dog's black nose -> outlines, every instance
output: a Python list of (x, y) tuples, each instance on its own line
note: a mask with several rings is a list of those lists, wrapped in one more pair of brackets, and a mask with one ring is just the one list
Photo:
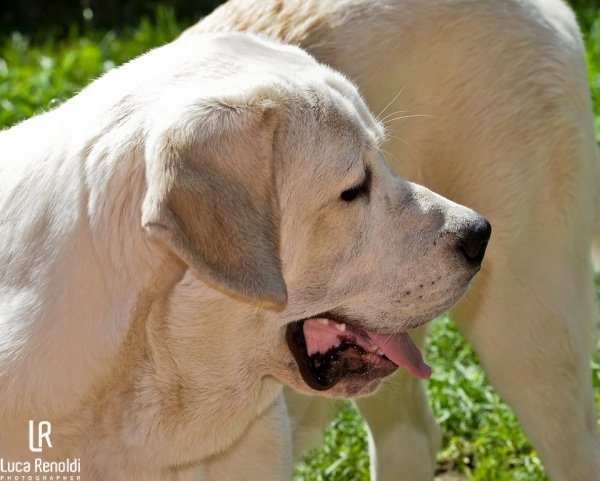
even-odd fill
[(459, 235), (458, 243), (458, 247), (466, 259), (470, 262), (478, 264), (482, 262), (491, 233), (491, 225), (487, 220), (481, 217), (479, 221), (470, 225)]

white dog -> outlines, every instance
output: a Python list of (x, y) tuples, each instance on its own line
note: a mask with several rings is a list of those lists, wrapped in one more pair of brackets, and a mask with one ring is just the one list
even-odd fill
[[(430, 373), (406, 331), (442, 313), (464, 293), (481, 263), (490, 233), (489, 223), (473, 212), (393, 175), (377, 151), (383, 134), (350, 82), (299, 49), (236, 33), (188, 37), (153, 51), (104, 76), (62, 106), (0, 134), (0, 470), (13, 474), (73, 472), (84, 481), (230, 479), (287, 479), (291, 474), (290, 434), (281, 391), (283, 382), (311, 394), (322, 390), (343, 398), (372, 392), (399, 365), (420, 378)], [(261, 463), (262, 454), (276, 460), (274, 465)]]
[[(482, 272), (467, 296), (451, 313), (466, 338), (472, 343), (492, 384), (515, 411), (553, 481), (597, 481), (600, 477), (600, 441), (589, 365), (595, 316), (591, 246), (598, 210), (599, 163), (592, 122), (583, 46), (574, 15), (561, 0), (270, 0), (231, 0), (189, 31), (194, 32), (240, 30), (262, 33), (307, 48), (318, 60), (339, 69), (357, 83), (370, 109), (388, 123), (390, 136), (384, 146), (395, 172), (478, 211), (490, 219), (495, 231)], [(440, 438), (420, 380), (397, 373), (391, 387), (357, 403), (371, 430), (373, 476), (380, 480), (432, 480)], [(297, 452), (321, 432), (329, 414), (325, 400), (301, 398), (290, 393)], [(395, 118), (421, 116), (392, 122)]]

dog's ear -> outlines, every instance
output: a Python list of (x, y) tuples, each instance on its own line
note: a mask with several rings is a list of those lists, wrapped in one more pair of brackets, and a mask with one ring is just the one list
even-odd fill
[(165, 243), (179, 256), (209, 282), (241, 296), (283, 304), (288, 297), (282, 273), (279, 252), (279, 209), (274, 176), (273, 147), (275, 132), (280, 119), (280, 112), (275, 105), (263, 102), (254, 105), (234, 106), (217, 103), (196, 108), (192, 115), (193, 119), (180, 119), (158, 135), (147, 155), (147, 191), (143, 206), (142, 224), (149, 234)]

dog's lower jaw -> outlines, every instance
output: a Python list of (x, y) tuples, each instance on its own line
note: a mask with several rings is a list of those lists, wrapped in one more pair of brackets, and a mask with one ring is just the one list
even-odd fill
[(377, 390), (384, 378), (378, 377), (371, 379), (367, 379), (360, 377), (345, 376), (338, 382), (327, 390), (316, 390), (312, 388), (306, 383), (299, 370), (296, 361), (285, 346), (288, 351), (286, 355), (288, 359), (280, 364), (275, 375), (284, 384), (296, 391), (305, 394), (344, 399), (353, 399), (371, 394)]

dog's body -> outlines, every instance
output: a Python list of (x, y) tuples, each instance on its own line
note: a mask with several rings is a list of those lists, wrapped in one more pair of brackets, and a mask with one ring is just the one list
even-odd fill
[[(400, 365), (423, 377), (428, 371), (405, 331), (444, 311), (464, 293), (481, 263), (490, 225), (472, 211), (395, 177), (377, 152), (382, 132), (350, 82), (299, 49), (243, 34), (219, 34), (180, 39), (107, 74), (59, 108), (0, 133), (0, 452), (4, 467), (40, 459), (48, 463), (79, 459), (82, 479), (86, 481), (240, 479), (249, 471), (258, 479), (289, 479), (292, 456), (282, 382), (311, 394), (321, 389), (345, 397), (372, 392), (382, 378)], [(51, 440), (42, 451), (32, 451), (28, 421), (52, 423)], [(261, 462), (268, 452), (275, 464)]]
[[(259, 2), (231, 0), (187, 32), (242, 30), (261, 33), (304, 47), (319, 60), (340, 70), (357, 83), (371, 110), (387, 122), (391, 134), (384, 147), (396, 173), (477, 210), (490, 219), (495, 231), (484, 268), (474, 287), (451, 313), (461, 330), (475, 348), (491, 382), (516, 413), (542, 459), (551, 478), (556, 481), (592, 481), (600, 478), (600, 442), (589, 368), (595, 315), (591, 245), (598, 212), (599, 161), (595, 141), (582, 43), (574, 15), (561, 0), (505, 1), (449, 0), (272, 0)], [(440, 438), (420, 381), (397, 373), (390, 388), (357, 402), (372, 434), (372, 466), (378, 480), (431, 480)], [(290, 392), (292, 411), (301, 417), (296, 432), (297, 446), (306, 444), (322, 430), (328, 411), (325, 400), (300, 398)]]

